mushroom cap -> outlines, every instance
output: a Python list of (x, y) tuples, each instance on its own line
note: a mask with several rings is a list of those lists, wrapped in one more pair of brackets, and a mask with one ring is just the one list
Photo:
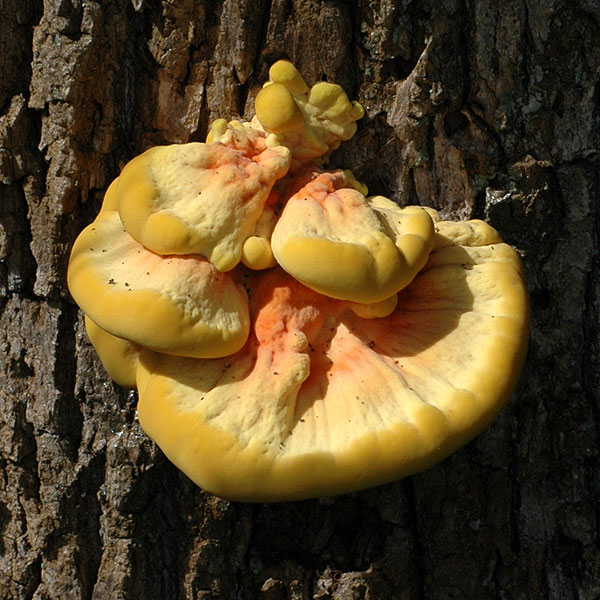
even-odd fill
[(433, 244), (434, 232), (433, 222), (428, 213), (419, 207), (401, 208), (381, 196), (367, 199), (357, 190), (346, 186), (347, 178), (343, 172), (318, 174), (288, 200), (272, 234), (272, 250), (277, 261), (288, 273), (313, 290), (331, 297), (363, 303), (372, 303), (384, 301), (409, 284), (425, 263)]
[[(246, 345), (236, 355), (212, 360), (185, 359), (142, 351), (138, 367), (139, 415), (141, 425), (178, 467), (206, 491), (241, 502), (290, 500), (348, 492), (394, 480), (433, 465), (482, 431), (502, 408), (513, 390), (527, 347), (527, 298), (520, 261), (515, 252), (479, 223), (439, 223), (434, 248), (423, 270), (399, 293), (396, 309), (385, 318), (364, 319), (355, 314), (350, 303), (319, 295), (276, 268), (261, 275), (251, 297), (252, 330)], [(497, 240), (479, 245), (485, 239)]]
[(112, 335), (95, 324), (86, 314), (84, 321), (87, 334), (105, 369), (111, 378), (119, 385), (127, 389), (136, 389), (136, 375), (139, 353), (141, 349), (139, 345), (129, 341)]
[(107, 192), (103, 207), (95, 221), (80, 234), (72, 249), (68, 272), (68, 285), (73, 298), (86, 314), (102, 329), (113, 335), (159, 351), (185, 356), (206, 357), (223, 356), (237, 351), (244, 345), (249, 331), (249, 320), (247, 296), (242, 286), (236, 284), (231, 274), (218, 272), (214, 266), (201, 256), (162, 256), (148, 250), (131, 238), (125, 230), (114, 207), (114, 185)]
[(289, 167), (289, 151), (281, 146), (265, 149), (257, 154), (254, 144), (246, 144), (252, 151), (251, 157), (240, 150), (216, 142), (211, 144), (197, 143), (154, 147), (129, 162), (121, 173), (117, 190), (118, 210), (125, 229), (135, 240), (153, 252), (164, 255), (200, 254), (205, 257), (221, 271), (232, 270), (240, 260), (243, 243), (253, 232), (274, 182), (285, 175)]

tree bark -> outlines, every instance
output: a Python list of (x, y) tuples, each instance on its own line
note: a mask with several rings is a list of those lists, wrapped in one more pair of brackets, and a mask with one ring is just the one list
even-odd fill
[[(600, 91), (600, 9), (596, 0), (402, 0), (220, 0), (104, 0), (3, 0), (0, 4), (0, 390), (0, 597), (8, 599), (364, 599), (529, 599), (592, 600), (600, 597), (599, 512), (600, 338), (599, 183)], [(80, 312), (68, 296), (65, 279), (69, 250), (77, 234), (97, 213), (104, 190), (127, 161), (151, 145), (202, 140), (211, 119), (251, 115), (254, 98), (274, 59), (290, 57), (311, 84), (323, 78), (339, 83), (367, 109), (356, 136), (332, 157), (331, 165), (350, 168), (371, 190), (405, 204), (430, 205), (451, 219), (485, 218), (523, 255), (532, 310), (530, 348), (521, 383), (512, 403), (486, 432), (438, 466), (397, 483), (339, 497), (278, 504), (229, 503), (204, 493), (173, 467), (143, 433), (136, 419), (136, 397), (113, 386), (86, 339)]]

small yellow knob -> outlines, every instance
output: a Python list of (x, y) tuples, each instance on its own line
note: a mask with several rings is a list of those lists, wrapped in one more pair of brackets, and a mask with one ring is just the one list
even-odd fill
[(303, 115), (290, 91), (283, 84), (275, 83), (262, 89), (256, 97), (255, 106), (256, 116), (265, 130), (271, 133), (281, 133), (301, 126), (304, 122)]

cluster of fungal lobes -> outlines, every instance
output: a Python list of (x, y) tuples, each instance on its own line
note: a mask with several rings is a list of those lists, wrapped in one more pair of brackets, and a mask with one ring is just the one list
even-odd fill
[(527, 333), (527, 301), (520, 260), (494, 229), (481, 221), (443, 222), (433, 209), (401, 206), (381, 196), (367, 196), (367, 189), (348, 171), (327, 171), (324, 166), (329, 153), (351, 137), (364, 110), (337, 85), (323, 82), (309, 88), (291, 62), (278, 61), (257, 97), (252, 122), (216, 120), (205, 142), (152, 148), (128, 163), (107, 191), (99, 214), (74, 243), (68, 273), (69, 290), (85, 314), (86, 330), (108, 373), (123, 387), (137, 388), (139, 423), (176, 465), (203, 489), (231, 500), (274, 501), (338, 494), (392, 481), (438, 462), (484, 429), (508, 400), (524, 357)]

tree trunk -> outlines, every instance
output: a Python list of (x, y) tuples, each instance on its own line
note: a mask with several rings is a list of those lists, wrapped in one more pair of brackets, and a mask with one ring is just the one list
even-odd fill
[[(3, 0), (0, 4), (0, 476), (0, 598), (5, 599), (353, 599), (599, 599), (600, 557), (598, 534), (600, 387), (599, 263), (600, 9), (596, 0), (402, 0), (220, 0), (105, 0)], [(430, 205), (452, 219), (485, 218), (523, 254), (532, 311), (529, 355), (515, 400), (483, 435), (435, 468), (396, 483), (339, 497), (278, 504), (229, 503), (204, 493), (173, 467), (142, 431), (136, 418), (136, 397), (117, 388), (104, 372), (84, 333), (81, 314), (68, 296), (65, 279), (69, 250), (77, 234), (97, 213), (104, 190), (127, 161), (151, 145), (202, 140), (212, 118), (251, 115), (253, 100), (274, 59), (290, 57), (310, 84), (324, 78), (339, 83), (367, 109), (356, 136), (332, 157), (332, 164), (350, 168), (371, 190), (405, 204)]]

